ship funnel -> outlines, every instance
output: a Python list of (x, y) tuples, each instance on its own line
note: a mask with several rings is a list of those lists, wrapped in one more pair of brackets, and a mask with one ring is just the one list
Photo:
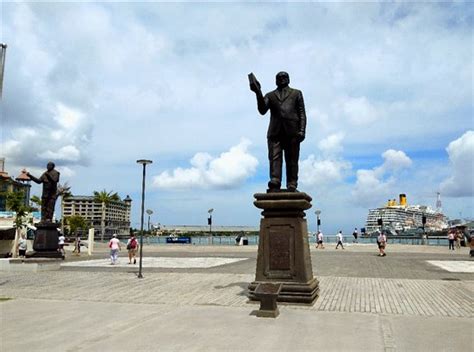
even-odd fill
[(399, 202), (400, 206), (406, 206), (407, 204), (406, 195), (404, 194), (400, 194), (399, 197)]

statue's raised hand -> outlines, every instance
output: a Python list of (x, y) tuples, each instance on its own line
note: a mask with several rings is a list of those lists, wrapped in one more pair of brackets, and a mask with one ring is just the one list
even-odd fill
[(261, 86), (260, 84), (253, 73), (251, 73), (248, 75), (249, 81), (250, 90), (256, 93), (261, 92)]

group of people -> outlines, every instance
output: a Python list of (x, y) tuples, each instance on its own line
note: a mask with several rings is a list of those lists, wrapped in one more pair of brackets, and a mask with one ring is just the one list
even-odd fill
[[(322, 232), (320, 231), (318, 231), (317, 236), (317, 242), (316, 249), (324, 249), (324, 236)], [(343, 231), (339, 231), (337, 235), (337, 244), (335, 249), (338, 249), (340, 245), (343, 250), (344, 250), (344, 246), (343, 244), (344, 238), (342, 232)]]
[(461, 242), (464, 237), (464, 234), (460, 230), (453, 228), (448, 231), (448, 235), (447, 236), (449, 243), (448, 249), (450, 250), (454, 250), (456, 244), (456, 248), (459, 249), (461, 248)]
[[(139, 247), (138, 242), (133, 232), (127, 242), (126, 247), (128, 254), (129, 264), (136, 264), (136, 253)], [(118, 255), (121, 248), (121, 244), (119, 239), (118, 239), (116, 234), (114, 234), (109, 242), (111, 265), (114, 265), (118, 263)]]
[[(316, 236), (317, 236), (317, 242), (316, 249), (324, 249), (324, 236), (322, 232), (320, 231), (319, 230)], [(338, 249), (340, 245), (343, 250), (344, 248), (343, 243), (344, 237), (343, 239), (342, 231), (339, 231), (337, 235), (337, 242), (336, 249)]]
[[(387, 236), (379, 231), (377, 238), (377, 243), (379, 251), (379, 256), (386, 256), (385, 249), (387, 241)], [(317, 239), (316, 249), (324, 249), (324, 236), (322, 232), (318, 230), (316, 241)], [(344, 237), (341, 230), (336, 234), (337, 242), (335, 249), (337, 250), (340, 246), (344, 251)], [(357, 243), (358, 235), (357, 229), (356, 227), (353, 234), (354, 238), (354, 243)]]

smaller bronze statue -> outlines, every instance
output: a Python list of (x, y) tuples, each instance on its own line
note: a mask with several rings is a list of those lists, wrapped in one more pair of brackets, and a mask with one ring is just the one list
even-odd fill
[(55, 203), (57, 198), (57, 185), (59, 181), (60, 173), (55, 169), (55, 164), (52, 162), (48, 162), (47, 167), (47, 171), (44, 172), (40, 178), (36, 178), (27, 171), (27, 176), (33, 181), (38, 184), (43, 184), (42, 196), (41, 201), (41, 223), (48, 223), (52, 222), (55, 207)]
[(286, 166), (286, 181), (287, 191), (292, 192), (297, 192), (298, 168), (298, 164), (300, 148), (300, 143), (305, 139), (306, 125), (306, 115), (302, 91), (288, 87), (290, 80), (288, 73), (284, 72), (279, 72), (276, 76), (276, 81), (277, 89), (268, 93), (264, 96), (261, 91), (261, 87), (253, 73), (248, 74), (250, 89), (256, 94), (258, 111), (263, 116), (269, 109), (271, 113), (267, 135), (268, 149), (268, 154), (270, 166), (270, 180), (268, 184), (269, 192), (279, 191), (281, 186), (283, 154)]

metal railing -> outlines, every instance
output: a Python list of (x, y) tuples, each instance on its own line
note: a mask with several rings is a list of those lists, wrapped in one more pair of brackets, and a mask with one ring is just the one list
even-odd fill
[[(425, 241), (420, 237), (408, 236), (399, 236), (395, 237), (388, 237), (388, 244), (397, 244), (420, 245), (424, 244), (434, 246), (448, 246), (448, 239), (441, 237), (427, 237)], [(236, 237), (230, 236), (213, 236), (213, 241), (212, 245), (236, 245)], [(148, 237), (148, 236), (144, 238), (144, 243), (148, 245), (161, 245), (166, 244), (166, 236)], [(208, 236), (191, 236), (191, 245), (211, 245), (210, 240)], [(377, 239), (376, 237), (361, 237), (357, 239), (359, 244), (372, 244), (376, 245)], [(337, 244), (337, 235), (324, 235), (324, 243)], [(259, 241), (259, 236), (247, 236), (248, 245), (258, 245)], [(353, 243), (353, 236), (344, 236), (344, 243)], [(310, 244), (316, 243), (316, 237), (311, 234), (308, 238)]]

